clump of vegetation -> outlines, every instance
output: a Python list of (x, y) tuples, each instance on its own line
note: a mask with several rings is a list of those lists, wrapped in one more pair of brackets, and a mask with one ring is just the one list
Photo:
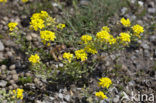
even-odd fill
[[(129, 45), (132, 41), (137, 40), (140, 38), (140, 34), (144, 32), (144, 31), (143, 27), (137, 24), (131, 27), (131, 23), (129, 19), (122, 18), (120, 21), (122, 25), (126, 28), (126, 31), (120, 33), (115, 35), (112, 35), (111, 29), (107, 26), (103, 26), (101, 30), (95, 34), (90, 33), (83, 35), (82, 36), (77, 44), (77, 48), (74, 48), (77, 50), (73, 50), (66, 52), (60, 56), (65, 60), (60, 59), (62, 60), (63, 66), (58, 68), (54, 70), (42, 62), (50, 53), (50, 50), (45, 56), (44, 50), (41, 48), (36, 48), (38, 47), (33, 48), (30, 44), (27, 51), (29, 51), (28, 55), (32, 55), (28, 59), (31, 64), (31, 69), (37, 73), (38, 74), (42, 74), (44, 78), (45, 77), (47, 78), (51, 77), (54, 78), (58, 78), (52, 76), (58, 76), (58, 74), (51, 74), (52, 72), (54, 73), (58, 73), (52, 71), (58, 70), (59, 72), (59, 77), (62, 78), (70, 77), (73, 82), (73, 80), (77, 80), (84, 77), (83, 76), (83, 75), (87, 76), (91, 72), (94, 70), (94, 63), (95, 59), (89, 59), (87, 58), (91, 55), (99, 55), (99, 51), (108, 52), (114, 51), (115, 50), (122, 49)], [(59, 23), (56, 22), (54, 17), (53, 19), (46, 11), (42, 11), (39, 13), (34, 13), (31, 18), (30, 25), (30, 29), (35, 31), (39, 31), (41, 40), (43, 46), (41, 47), (50, 48), (51, 44), (55, 42), (58, 43), (62, 43), (67, 39), (63, 37), (64, 27), (65, 29), (65, 24)], [(19, 31), (17, 27), (17, 23), (9, 23), (8, 25), (10, 32), (10, 36), (15, 37), (18, 42), (16, 42), (22, 44), (23, 41), (20, 39), (22, 39), (18, 33), (19, 33)], [(26, 51), (26, 49), (25, 45), (22, 46), (24, 47)], [(92, 65), (88, 66), (89, 62)]]
[[(0, 94), (1, 96), (0, 101), (1, 103), (5, 101), (4, 100), (8, 103), (13, 103), (22, 102), (24, 96), (23, 91), (24, 93), (24, 90), (19, 88), (16, 90), (9, 90), (9, 92), (8, 92), (5, 90), (0, 89)], [(20, 101), (19, 102), (19, 100), (20, 100)]]
[(21, 77), (20, 76), (19, 81), (21, 84), (32, 83), (32, 77)]

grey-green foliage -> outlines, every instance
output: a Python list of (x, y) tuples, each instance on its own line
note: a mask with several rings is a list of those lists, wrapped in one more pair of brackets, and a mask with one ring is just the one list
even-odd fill
[(17, 103), (16, 99), (13, 99), (12, 96), (11, 91), (8, 92), (4, 89), (0, 89), (0, 103), (3, 103), (5, 101), (8, 103)]
[(84, 6), (79, 5), (78, 1), (77, 0), (73, 0), (73, 5), (74, 11), (71, 15), (70, 13), (65, 11), (65, 14), (64, 19), (66, 22), (68, 29), (72, 28), (71, 29), (67, 34), (69, 34), (70, 38), (68, 38), (74, 41), (74, 42), (77, 41), (77, 37), (80, 37), (81, 35), (89, 33), (94, 34), (98, 31), (99, 31), (102, 26), (110, 24), (109, 23), (109, 18), (117, 14), (123, 4), (124, 5), (126, 2), (126, 0), (91, 0), (89, 4)]

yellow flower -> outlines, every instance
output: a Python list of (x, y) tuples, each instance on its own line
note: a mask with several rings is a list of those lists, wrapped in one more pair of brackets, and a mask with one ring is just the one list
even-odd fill
[(112, 35), (109, 41), (110, 46), (111, 45), (116, 43), (116, 37), (115, 39)]
[(90, 41), (92, 40), (92, 36), (85, 34), (87, 35), (83, 35), (81, 38), (82, 41), (86, 44)]
[(6, 3), (8, 1), (6, 0), (0, 0), (0, 2)]
[(17, 99), (21, 99), (22, 101), (23, 97), (23, 91), (25, 90), (21, 89), (18, 88), (17, 91)]
[(127, 33), (120, 33), (120, 36), (119, 38), (123, 44), (124, 43), (126, 42), (127, 43), (131, 42), (130, 41), (131, 36)]
[(54, 41), (56, 37), (54, 32), (46, 30), (44, 31), (40, 31), (40, 36), (42, 40), (46, 42), (47, 41)]
[(69, 53), (70, 52), (66, 53), (66, 51), (63, 55), (63, 58), (68, 60), (70, 63), (73, 58), (73, 54)]
[(126, 27), (129, 27), (131, 24), (130, 20), (128, 19), (123, 18), (119, 21)]
[(22, 0), (23, 3), (25, 3), (29, 1), (30, 0)]
[(107, 42), (106, 43), (110, 41), (111, 37), (111, 35), (106, 31), (103, 30), (99, 32), (96, 34), (97, 39), (99, 39), (101, 41)]
[(92, 46), (88, 44), (88, 45), (85, 46), (84, 50), (89, 53), (95, 54), (98, 53), (95, 47)]
[(37, 19), (31, 19), (30, 26), (32, 28), (36, 31), (39, 29), (43, 29), (45, 27), (44, 20), (36, 18)]
[(31, 55), (29, 58), (29, 62), (33, 63), (33, 64), (41, 62), (40, 61), (40, 56), (39, 58), (38, 54), (34, 54), (36, 55)]
[(13, 90), (13, 93), (16, 94), (16, 90)]
[(139, 34), (144, 32), (144, 28), (141, 26), (137, 24), (133, 26), (132, 29), (135, 35), (139, 35)]
[(96, 96), (100, 98), (101, 99), (107, 99), (108, 97), (101, 91), (97, 92), (96, 91), (95, 96)]
[(110, 32), (110, 31), (109, 27), (105, 26), (104, 27), (103, 25), (102, 30), (109, 32)]
[(30, 19), (31, 19), (30, 26), (32, 28), (36, 31), (39, 29), (43, 29), (45, 26), (44, 22), (45, 24), (45, 22), (41, 17), (41, 15), (44, 16), (40, 13), (34, 13)]
[(41, 11), (40, 15), (42, 19), (45, 19), (49, 17), (48, 13), (45, 11)]
[[(49, 26), (53, 27), (51, 26), (56, 26), (54, 25), (55, 23), (55, 19), (49, 16), (49, 14), (45, 11), (41, 11), (41, 13), (34, 13), (31, 18), (30, 27), (30, 29), (34, 29), (36, 32), (39, 28), (41, 30), (45, 27)], [(64, 28), (65, 26), (66, 25), (62, 25), (61, 28)]]
[(10, 31), (13, 31), (16, 27), (18, 24), (15, 22), (10, 22), (8, 25)]
[[(22, 101), (23, 97), (23, 93), (24, 91), (25, 90), (21, 89), (18, 88), (17, 90), (13, 90), (13, 92), (16, 96), (17, 99), (21, 99)], [(12, 97), (15, 98), (15, 96)]]
[(57, 28), (63, 30), (61, 29), (65, 28), (65, 24), (59, 24), (56, 26)]
[(87, 60), (87, 54), (84, 49), (80, 49), (80, 50), (75, 51), (75, 55), (77, 59), (81, 59), (81, 61), (83, 61)]
[(98, 82), (99, 86), (103, 87), (104, 88), (109, 88), (109, 87), (112, 83), (112, 81), (107, 77), (102, 77), (102, 78), (98, 80), (101, 82)]

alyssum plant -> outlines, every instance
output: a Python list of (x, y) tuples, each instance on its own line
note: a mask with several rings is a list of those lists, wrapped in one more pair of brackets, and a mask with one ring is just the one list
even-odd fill
[[(125, 27), (127, 31), (122, 32), (117, 35), (118, 34), (114, 35), (110, 34), (112, 33), (109, 27), (105, 26), (103, 26), (101, 30), (94, 35), (95, 34), (87, 34), (83, 35), (80, 39), (80, 43), (76, 45), (78, 47), (71, 50), (67, 50), (66, 52), (62, 53), (62, 58), (65, 60), (62, 60), (63, 66), (61, 67), (55, 68), (51, 68), (51, 66), (46, 65), (43, 61), (47, 58), (42, 55), (43, 53), (44, 55), (44, 49), (36, 49), (30, 48), (30, 51), (32, 50), (35, 53), (30, 54), (31, 52), (29, 52), (29, 53), (30, 57), (28, 59), (30, 63), (31, 61), (31, 69), (37, 73), (41, 73), (42, 74), (46, 77), (61, 78), (69, 78), (73, 80), (77, 80), (87, 75), (94, 70), (94, 64), (96, 64), (96, 60), (92, 59), (89, 59), (89, 57), (95, 55), (99, 55), (99, 51), (101, 50), (105, 52), (110, 50), (111, 51), (126, 47), (127, 46), (131, 43), (131, 41), (140, 39), (140, 34), (144, 32), (144, 31), (143, 27), (137, 24), (132, 26), (131, 27), (131, 23), (129, 19), (121, 18), (120, 23)], [(55, 18), (50, 17), (48, 13), (45, 11), (41, 11), (41, 13), (34, 13), (31, 18), (30, 27), (31, 30), (36, 30), (34, 31), (40, 32), (40, 38), (44, 48), (49, 48), (51, 47), (53, 43), (59, 43), (62, 39), (61, 43), (66, 40), (64, 39), (63, 33), (65, 26), (65, 24), (55, 22)], [(10, 36), (17, 38), (17, 42), (22, 42), (21, 39), (20, 35), (18, 33), (19, 29), (17, 27), (17, 23), (9, 23), (8, 25), (10, 29)], [(50, 54), (50, 50), (48, 53)], [(51, 69), (46, 69), (49, 68)]]

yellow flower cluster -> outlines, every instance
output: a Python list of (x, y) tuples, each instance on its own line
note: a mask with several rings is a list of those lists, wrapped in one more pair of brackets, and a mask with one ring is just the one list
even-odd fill
[(8, 1), (6, 0), (0, 0), (0, 2), (6, 3)]
[[(112, 81), (107, 77), (102, 77), (102, 78), (98, 80), (101, 82), (97, 82), (99, 83), (97, 84), (103, 88), (109, 88), (109, 87), (112, 83)], [(101, 99), (107, 99), (108, 97), (103, 93), (105, 92), (100, 91), (98, 92), (96, 92), (95, 95), (96, 96), (100, 98)]]
[(96, 34), (96, 37), (101, 41), (105, 41), (107, 44), (109, 41), (111, 36), (110, 35), (107, 31), (102, 30)]
[(91, 45), (87, 44), (84, 49), (86, 52), (94, 54), (98, 53), (96, 49), (96, 48)]
[(80, 49), (80, 50), (75, 51), (75, 55), (77, 59), (81, 59), (81, 61), (83, 61), (87, 60), (87, 56), (88, 56), (84, 49)]
[(121, 43), (128, 43), (132, 40), (130, 38), (132, 37), (127, 33), (120, 33), (120, 37), (119, 38), (121, 41)]
[(139, 36), (139, 34), (144, 32), (144, 28), (141, 26), (137, 24), (133, 26), (132, 29), (134, 33), (134, 35)]
[(120, 22), (121, 22), (123, 26), (128, 27), (130, 27), (131, 23), (129, 19), (121, 18)]
[(103, 87), (104, 88), (109, 88), (109, 87), (112, 83), (112, 81), (107, 77), (102, 77), (102, 78), (98, 80), (101, 82), (98, 82), (99, 86)]
[(31, 18), (30, 27), (31, 28), (32, 28), (36, 31), (40, 29), (41, 30), (47, 26), (52, 25), (50, 24), (55, 23), (55, 19), (54, 19), (48, 15), (49, 14), (45, 11), (41, 11), (41, 13), (34, 13)]
[(95, 96), (96, 96), (100, 98), (101, 99), (107, 99), (108, 97), (101, 91), (97, 92), (96, 91)]
[(65, 28), (65, 24), (61, 24), (61, 23), (56, 26), (58, 29), (64, 30), (62, 29)]
[(29, 60), (29, 62), (33, 63), (33, 64), (41, 62), (40, 61), (40, 56), (39, 58), (38, 54), (34, 54), (36, 55), (31, 55), (28, 60)]
[(82, 41), (86, 44), (90, 41), (92, 40), (92, 36), (85, 34), (87, 35), (83, 35), (81, 38)]
[(111, 45), (116, 43), (116, 38), (115, 38), (111, 35), (109, 42), (110, 46)]
[(12, 31), (16, 28), (18, 24), (15, 22), (10, 22), (8, 25), (10, 31)]
[(25, 3), (29, 1), (30, 0), (20, 0), (24, 3)]
[(54, 32), (46, 30), (44, 31), (40, 31), (40, 36), (42, 40), (43, 43), (46, 44), (46, 42), (54, 41), (56, 37)]
[(70, 63), (73, 58), (73, 54), (69, 53), (70, 52), (66, 53), (66, 51), (63, 55), (63, 58), (68, 60)]
[(30, 28), (32, 28), (36, 31), (39, 29), (43, 29), (45, 27), (44, 20), (40, 18), (40, 13), (36, 13), (34, 14), (33, 14), (32, 18), (31, 16)]
[(108, 43), (111, 45), (116, 43), (116, 38), (112, 37), (114, 36), (109, 33), (110, 31), (110, 29), (106, 26), (104, 27), (103, 28), (100, 32), (99, 31), (96, 35), (97, 39), (101, 41), (101, 42), (105, 41), (103, 42)]
[(17, 90), (13, 90), (13, 93), (16, 95), (17, 99), (21, 99), (22, 101), (23, 97), (23, 93), (24, 91), (25, 90), (21, 89), (18, 88)]
[(110, 32), (110, 30), (108, 26), (104, 26), (103, 25), (102, 30), (109, 32)]

